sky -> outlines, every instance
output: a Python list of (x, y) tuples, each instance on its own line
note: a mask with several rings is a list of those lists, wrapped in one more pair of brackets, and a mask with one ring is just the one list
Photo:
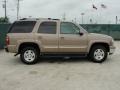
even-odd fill
[[(115, 23), (116, 16), (118, 16), (118, 20), (120, 17), (120, 0), (20, 0), (20, 7), (19, 18), (29, 18), (27, 17), (35, 18), (55, 18), (62, 19), (65, 13), (66, 19), (67, 20), (71, 21), (73, 20), (77, 22), (78, 23), (82, 23), (82, 18), (81, 13), (82, 13), (86, 14), (83, 16), (83, 22), (84, 24), (88, 24), (90, 23), (90, 19), (92, 19), (92, 23), (105, 24), (109, 23), (110, 24)], [(7, 15), (10, 19), (11, 23), (12, 22), (16, 20), (17, 13), (16, 15), (17, 0), (7, 0)], [(4, 17), (4, 8), (2, 6), (4, 0), (0, 0), (0, 17)], [(97, 8), (97, 10), (93, 9), (92, 7), (93, 3)], [(107, 8), (102, 8), (101, 5), (102, 4), (106, 5)], [(119, 22), (120, 24), (120, 21)]]

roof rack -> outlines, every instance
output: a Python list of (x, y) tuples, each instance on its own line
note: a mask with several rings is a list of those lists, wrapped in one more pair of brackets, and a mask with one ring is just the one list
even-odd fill
[(23, 18), (19, 20), (29, 20), (34, 19), (35, 20), (39, 20), (39, 18)]
[(28, 18), (21, 18), (23, 19), (19, 19), (22, 20), (26, 20)]
[(57, 19), (47, 18), (50, 20), (59, 20), (61, 19)]
[(59, 20), (61, 19), (57, 19), (47, 18), (23, 18), (19, 20), (38, 20), (42, 19), (51, 20)]

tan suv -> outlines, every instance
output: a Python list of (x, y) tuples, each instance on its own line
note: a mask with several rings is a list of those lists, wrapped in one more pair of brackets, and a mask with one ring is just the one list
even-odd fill
[(40, 55), (64, 55), (68, 56), (73, 55), (84, 55), (90, 57), (88, 58), (94, 62), (100, 63), (106, 60), (107, 56), (113, 54), (115, 50), (113, 38), (109, 36), (100, 34), (89, 33), (79, 25), (75, 23), (71, 22), (67, 22), (56, 19), (52, 19), (48, 18), (49, 19), (24, 19), (14, 22), (10, 28), (6, 38), (6, 44), (7, 42), (6, 48), (5, 48), (7, 52), (16, 53), (16, 55), (20, 54), (21, 61), (27, 64), (34, 64), (37, 62)]

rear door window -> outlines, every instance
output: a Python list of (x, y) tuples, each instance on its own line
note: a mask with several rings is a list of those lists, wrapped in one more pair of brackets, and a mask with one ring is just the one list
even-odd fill
[(39, 30), (38, 28), (38, 33), (49, 34), (56, 34), (57, 24), (56, 22), (42, 22), (40, 25)]
[(14, 23), (11, 27), (8, 33), (28, 33), (32, 32), (33, 29), (36, 23), (36, 21), (18, 21)]

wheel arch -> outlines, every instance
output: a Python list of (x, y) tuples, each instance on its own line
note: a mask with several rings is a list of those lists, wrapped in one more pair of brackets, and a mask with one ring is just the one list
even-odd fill
[(23, 42), (25, 43), (21, 43), (18, 48), (18, 53), (20, 53), (23, 48), (28, 47), (33, 47), (37, 49), (40, 54), (40, 48), (38, 44), (37, 43), (29, 42)]
[(91, 45), (89, 49), (89, 54), (91, 50), (94, 46), (99, 46), (97, 45), (101, 46), (100, 45), (105, 47), (107, 50), (108, 53), (110, 50), (109, 44), (107, 43), (101, 42), (97, 42), (92, 44)]

